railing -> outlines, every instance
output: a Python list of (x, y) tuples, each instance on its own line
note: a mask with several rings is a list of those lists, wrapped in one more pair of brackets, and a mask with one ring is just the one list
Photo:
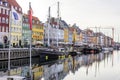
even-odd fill
[[(29, 49), (27, 48), (11, 48), (10, 55), (11, 60), (12, 59), (16, 59), (29, 57)], [(8, 60), (8, 56), (9, 50), (8, 48), (2, 48), (4, 49), (0, 49), (0, 60)], [(36, 49), (32, 49), (32, 56), (37, 56), (39, 54), (35, 53), (35, 51), (33, 50), (37, 50)]]

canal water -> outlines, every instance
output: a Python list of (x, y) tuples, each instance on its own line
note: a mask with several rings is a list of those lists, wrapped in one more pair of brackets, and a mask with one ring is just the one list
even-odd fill
[[(104, 52), (97, 54), (80, 55), (72, 57), (69, 57), (65, 59), (63, 59), (51, 61), (46, 60), (46, 61), (38, 59), (40, 58), (38, 57), (32, 58), (32, 74), (33, 80), (120, 80), (120, 51), (114, 51), (112, 52)], [(20, 59), (18, 60), (12, 60), (11, 63), (11, 69), (10, 74), (13, 75), (18, 75), (25, 76), (25, 77), (29, 76), (29, 59)], [(0, 76), (7, 75), (7, 61), (0, 61)]]

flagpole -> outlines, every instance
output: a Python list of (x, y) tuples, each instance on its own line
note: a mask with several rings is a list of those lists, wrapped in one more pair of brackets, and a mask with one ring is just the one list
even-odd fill
[(31, 56), (32, 51), (31, 48), (32, 50), (32, 15), (31, 2), (29, 2), (29, 19), (30, 31), (30, 57), (29, 55), (30, 59), (30, 73), (29, 71), (30, 75), (30, 79), (32, 80), (32, 66), (31, 61), (32, 63), (32, 57), (31, 59), (32, 55)]
[[(12, 16), (12, 12), (10, 10), (9, 21), (9, 46), (8, 59), (8, 76), (10, 76), (10, 58), (11, 46), (11, 28)], [(11, 8), (12, 10), (12, 7)]]
[(32, 68), (31, 64), (32, 58), (31, 60), (31, 55), (32, 49), (31, 51), (32, 47), (32, 30), (30, 30), (30, 74), (31, 80), (32, 80)]

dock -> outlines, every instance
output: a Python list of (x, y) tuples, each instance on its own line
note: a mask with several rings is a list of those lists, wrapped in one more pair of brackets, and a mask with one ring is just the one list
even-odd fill
[[(46, 59), (44, 58), (49, 57), (50, 60), (50, 58), (53, 59), (58, 59), (60, 55), (61, 56), (65, 54), (64, 52), (52, 51), (46, 49), (48, 48), (32, 48), (32, 55), (31, 53), (32, 56), (30, 57), (38, 57)], [(11, 61), (12, 59), (16, 59), (29, 58), (30, 56), (29, 48), (12, 48), (10, 52), (10, 57)], [(4, 49), (0, 49), (0, 61), (4, 60), (8, 60), (9, 51), (10, 50), (6, 48)]]
[[(12, 48), (10, 52), (10, 59), (18, 59), (25, 58), (29, 57), (29, 49), (27, 48)], [(0, 49), (0, 61), (3, 60), (8, 60), (9, 50), (10, 49), (6, 48), (4, 49)], [(37, 52), (36, 54), (33, 48), (32, 50), (32, 58), (34, 56), (38, 56)]]

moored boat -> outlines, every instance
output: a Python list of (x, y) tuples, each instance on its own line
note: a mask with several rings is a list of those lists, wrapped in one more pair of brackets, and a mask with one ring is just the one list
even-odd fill
[(81, 49), (82, 54), (96, 54), (100, 52), (101, 52), (101, 48), (97, 47), (93, 47), (85, 46)]
[(2, 76), (4, 77), (0, 77), (0, 80), (28, 80), (24, 77), (20, 76)]
[(113, 47), (103, 47), (102, 50), (105, 51), (113, 51), (114, 50)]

